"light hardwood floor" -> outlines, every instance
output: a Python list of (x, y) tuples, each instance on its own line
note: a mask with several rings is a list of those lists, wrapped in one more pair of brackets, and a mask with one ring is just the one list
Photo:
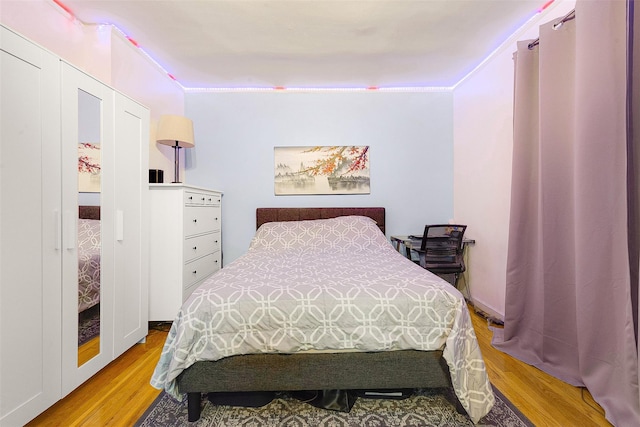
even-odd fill
[(27, 426), (71, 427), (76, 426), (99, 427), (108, 426), (121, 427), (132, 426), (161, 392), (150, 386), (149, 381), (160, 355), (167, 333), (163, 331), (151, 329), (145, 344), (137, 344), (53, 406), (33, 420)]
[[(32, 421), (28, 426), (84, 426), (97, 427), (110, 426), (119, 427), (132, 426), (160, 392), (149, 385), (149, 380), (159, 356), (167, 333), (159, 330), (151, 330), (145, 344), (138, 344), (124, 354), (69, 395)], [(486, 319), (471, 311), (472, 320), (485, 361), (491, 382), (537, 426), (610, 426), (603, 416), (602, 411), (586, 391), (566, 384), (491, 347), (491, 332)]]
[(559, 380), (496, 349), (491, 346), (492, 332), (489, 328), (488, 321), (474, 312), (470, 306), (471, 317), (491, 383), (497, 388), (528, 418), (538, 427), (599, 426), (612, 426), (604, 417), (604, 412), (594, 400), (586, 389), (572, 386)]

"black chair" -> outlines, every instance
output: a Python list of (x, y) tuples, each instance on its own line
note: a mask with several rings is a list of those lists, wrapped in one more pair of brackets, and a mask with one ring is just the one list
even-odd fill
[(467, 226), (455, 224), (439, 224), (437, 225), (426, 225), (424, 231), (420, 247), (415, 249), (419, 256), (419, 265), (437, 275), (453, 274), (454, 280), (453, 285), (456, 286), (459, 275), (465, 271), (465, 265), (463, 255), (463, 238)]

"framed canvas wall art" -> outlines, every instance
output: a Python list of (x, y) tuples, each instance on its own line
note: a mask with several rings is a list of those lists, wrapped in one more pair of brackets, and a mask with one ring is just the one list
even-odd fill
[(286, 146), (288, 147), (274, 147), (274, 186), (276, 195), (310, 195), (333, 194), (370, 194), (369, 155), (369, 146)]

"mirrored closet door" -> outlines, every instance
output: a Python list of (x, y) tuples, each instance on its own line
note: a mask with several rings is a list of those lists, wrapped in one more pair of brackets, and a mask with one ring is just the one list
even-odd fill
[(62, 195), (63, 275), (62, 291), (63, 365), (63, 394), (71, 390), (91, 376), (112, 360), (113, 330), (113, 253), (110, 243), (113, 239), (113, 203), (108, 197), (114, 190), (109, 187), (113, 174), (114, 133), (113, 128), (114, 93), (112, 89), (73, 67), (63, 63), (62, 70)]

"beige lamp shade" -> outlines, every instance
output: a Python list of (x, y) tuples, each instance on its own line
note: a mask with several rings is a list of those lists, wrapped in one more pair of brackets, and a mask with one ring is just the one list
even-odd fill
[(182, 116), (172, 115), (162, 115), (159, 120), (156, 137), (157, 142), (164, 145), (175, 146), (183, 148), (191, 148), (195, 146), (192, 120)]
[(161, 115), (159, 122), (156, 137), (156, 141), (161, 144), (172, 146), (174, 149), (174, 183), (180, 183), (179, 174), (179, 152), (180, 148), (191, 148), (195, 146), (192, 120), (182, 116), (170, 115)]

